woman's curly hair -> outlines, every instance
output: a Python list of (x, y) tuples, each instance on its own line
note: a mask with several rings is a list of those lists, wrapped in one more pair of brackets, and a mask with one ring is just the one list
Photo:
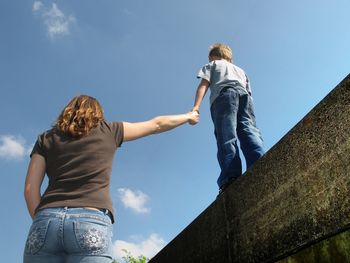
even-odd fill
[(80, 95), (73, 98), (67, 105), (63, 110), (59, 116), (54, 126), (60, 131), (66, 134), (76, 137), (80, 137), (84, 136), (88, 134), (92, 128), (96, 127), (100, 122), (104, 120), (103, 110), (99, 102), (95, 98), (88, 96), (84, 95)]

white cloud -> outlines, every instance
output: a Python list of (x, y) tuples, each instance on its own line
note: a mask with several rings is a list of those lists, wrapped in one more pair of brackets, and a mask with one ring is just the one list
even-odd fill
[(134, 257), (145, 256), (148, 258), (150, 258), (157, 254), (165, 245), (166, 244), (164, 240), (156, 234), (152, 233), (147, 239), (143, 240), (136, 240), (133, 242), (129, 242), (121, 240), (116, 240), (114, 243), (113, 247), (113, 251), (114, 257), (118, 260), (122, 260), (122, 257), (126, 255), (124, 251), (123, 250), (130, 252), (130, 254)]
[(0, 135), (0, 157), (6, 159), (18, 159), (23, 157), (28, 151), (26, 148), (24, 139), (20, 137), (16, 137), (11, 135)]
[(139, 213), (147, 213), (151, 210), (149, 208), (145, 207), (145, 205), (149, 198), (147, 195), (140, 191), (133, 191), (127, 188), (119, 188), (118, 191), (122, 202), (126, 208), (131, 208), (134, 212)]
[(52, 3), (52, 5), (50, 9), (46, 8), (43, 3), (39, 1), (35, 1), (32, 9), (34, 13), (36, 13), (40, 14), (43, 21), (46, 26), (47, 32), (51, 39), (54, 39), (55, 37), (62, 36), (70, 34), (70, 27), (76, 20), (72, 15), (66, 16), (58, 7), (56, 3)]
[(35, 12), (40, 10), (43, 6), (42, 2), (40, 1), (35, 1), (33, 5), (32, 11), (33, 10)]

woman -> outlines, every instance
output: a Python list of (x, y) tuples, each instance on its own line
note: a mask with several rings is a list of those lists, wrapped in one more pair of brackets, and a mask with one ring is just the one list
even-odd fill
[[(112, 161), (116, 150), (123, 142), (137, 139), (152, 134), (164, 132), (186, 123), (195, 124), (200, 120), (197, 112), (190, 112), (186, 114), (165, 116), (159, 116), (147, 121), (138, 123), (118, 122), (107, 123), (104, 119), (102, 108), (96, 99), (85, 95), (81, 95), (73, 98), (63, 110), (53, 127), (39, 136), (33, 149), (25, 183), (25, 189), (24, 193), (29, 213), (33, 220), (25, 246), (24, 263), (59, 262), (96, 262), (103, 263), (112, 261), (111, 249), (112, 225), (114, 221), (114, 213), (109, 192)], [(49, 179), (48, 187), (41, 197), (40, 190), (45, 173)]]

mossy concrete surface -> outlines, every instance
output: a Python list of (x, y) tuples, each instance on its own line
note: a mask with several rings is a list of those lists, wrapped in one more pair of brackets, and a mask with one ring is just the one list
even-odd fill
[(226, 189), (211, 205), (149, 262), (153, 263), (187, 263), (266, 262), (274, 262), (325, 238), (350, 229), (350, 74), (336, 87), (249, 170)]
[(300, 251), (284, 259), (277, 261), (276, 263), (350, 263), (350, 230), (347, 231), (338, 234), (327, 239), (323, 240)]

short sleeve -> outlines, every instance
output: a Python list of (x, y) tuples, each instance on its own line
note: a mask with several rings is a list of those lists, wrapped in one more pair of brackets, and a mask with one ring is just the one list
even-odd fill
[(114, 137), (117, 147), (120, 147), (122, 145), (124, 136), (124, 127), (122, 123), (123, 122), (112, 122), (110, 125), (112, 131), (114, 135)]
[(30, 154), (30, 156), (31, 158), (33, 154), (39, 154), (43, 156), (44, 157), (46, 157), (45, 152), (43, 145), (43, 137), (45, 136), (41, 135), (39, 136), (38, 136), (37, 140)]
[(206, 64), (206, 65), (202, 67), (198, 73), (197, 78), (199, 78), (206, 79), (210, 84), (211, 72), (211, 64)]

